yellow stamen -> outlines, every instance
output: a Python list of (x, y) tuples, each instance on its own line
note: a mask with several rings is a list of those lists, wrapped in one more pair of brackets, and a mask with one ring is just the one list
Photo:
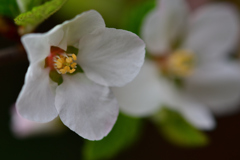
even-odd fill
[(61, 68), (62, 68), (62, 63), (58, 61), (56, 63), (58, 69)]
[(70, 71), (70, 67), (69, 66), (65, 66), (64, 68), (68, 73)]
[(75, 54), (67, 54), (69, 55), (63, 54), (65, 55), (60, 55), (55, 57), (55, 65), (54, 65), (56, 70), (61, 74), (72, 73), (76, 71), (75, 67), (76, 69), (77, 63), (75, 61), (77, 58)]
[(66, 74), (67, 71), (64, 69), (66, 68), (58, 70), (63, 74)]
[(74, 54), (72, 54), (72, 57), (75, 62), (77, 60), (77, 56)]
[(59, 63), (64, 63), (64, 59), (62, 58), (61, 58), (57, 60)]
[(68, 57), (66, 59), (67, 64), (68, 63), (72, 63), (73, 62), (72, 58)]
[(73, 68), (75, 68), (77, 64), (78, 63), (72, 63), (71, 66)]
[(169, 72), (174, 75), (181, 77), (184, 77), (190, 74), (191, 74), (193, 66), (194, 58), (194, 57), (193, 53), (187, 50), (177, 50), (176, 52), (172, 53), (168, 59), (167, 63)]
[(76, 69), (72, 69), (68, 72), (71, 73), (75, 72)]

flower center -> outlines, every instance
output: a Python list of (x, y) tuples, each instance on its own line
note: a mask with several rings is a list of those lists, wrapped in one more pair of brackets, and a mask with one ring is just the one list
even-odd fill
[(54, 63), (54, 67), (59, 74), (62, 74), (71, 73), (75, 72), (77, 67), (77, 63), (75, 61), (77, 60), (77, 56), (74, 54), (70, 54), (62, 53), (64, 54), (56, 55), (53, 59)]
[(77, 57), (76, 54), (72, 53), (65, 53), (67, 52), (58, 47), (52, 46), (51, 49), (51, 53), (46, 59), (46, 67), (50, 67), (52, 71), (54, 69), (60, 74), (72, 73), (76, 71), (77, 66), (76, 59), (77, 61)]
[(170, 55), (167, 60), (167, 66), (169, 73), (175, 75), (179, 77), (183, 77), (187, 76), (192, 73), (194, 63), (194, 55), (191, 51), (185, 50), (177, 50)]
[(167, 53), (165, 55), (157, 57), (153, 57), (162, 74), (168, 77), (177, 78), (182, 78), (187, 76), (192, 73), (194, 65), (194, 55), (191, 51), (181, 49), (183, 50), (176, 50), (175, 52)]

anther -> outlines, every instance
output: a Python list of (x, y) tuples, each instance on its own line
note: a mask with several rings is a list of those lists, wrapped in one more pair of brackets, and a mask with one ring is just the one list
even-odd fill
[(72, 58), (68, 57), (67, 59), (66, 57), (66, 62), (68, 63), (72, 63), (73, 62)]
[(76, 69), (72, 69), (68, 72), (72, 73), (75, 72)]
[(62, 69), (58, 70), (62, 73), (60, 74), (66, 74), (67, 71), (64, 69)]
[(179, 50), (171, 54), (168, 60), (168, 68), (171, 73), (181, 77), (184, 77), (190, 74), (191, 74), (194, 61), (194, 54), (192, 52), (185, 50)]
[(56, 67), (58, 68), (62, 68), (62, 63), (58, 62), (56, 62)]
[(72, 68), (76, 68), (77, 63), (72, 63), (71, 66)]
[(72, 54), (73, 61), (74, 59), (76, 62), (77, 58), (75, 54), (74, 54)]
[(62, 53), (64, 54), (56, 55), (53, 59), (54, 63), (54, 67), (58, 72), (60, 74), (72, 73), (76, 71), (77, 65), (78, 64), (73, 61), (77, 60), (77, 56), (74, 54), (70, 54)]

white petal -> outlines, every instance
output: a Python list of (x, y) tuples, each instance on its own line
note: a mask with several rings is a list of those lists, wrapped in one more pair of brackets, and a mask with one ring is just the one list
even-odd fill
[(177, 108), (178, 108), (181, 95), (181, 90), (177, 87), (176, 86), (173, 81), (162, 75), (159, 75), (158, 77), (161, 88), (161, 94), (159, 96), (161, 99), (161, 105), (167, 106), (174, 109)]
[(162, 91), (162, 87), (159, 81), (159, 74), (157, 69), (155, 65), (149, 61), (145, 61), (145, 62), (140, 72), (136, 78), (131, 82), (123, 87), (114, 87), (112, 88), (113, 92), (119, 103), (121, 111), (122, 111), (127, 114), (134, 116), (147, 116), (152, 114), (160, 109), (161, 103), (161, 94), (165, 91)]
[(208, 110), (201, 104), (192, 98), (191, 95), (192, 94), (188, 95), (180, 88), (176, 87), (173, 82), (169, 80), (164, 77), (159, 77), (159, 82), (161, 85), (161, 92), (162, 92), (160, 96), (162, 101), (161, 104), (170, 108), (178, 111), (183, 114), (187, 121), (189, 121), (191, 124), (200, 129), (209, 130), (214, 128), (215, 124), (215, 122), (212, 116)]
[(133, 80), (139, 72), (142, 65), (144, 61), (145, 51), (145, 45), (143, 41), (139, 37), (132, 33), (127, 31), (110, 28), (105, 29), (98, 32), (99, 33), (90, 34), (81, 39), (79, 46), (78, 62), (85, 72), (87, 77), (93, 81), (99, 84), (107, 86), (122, 86), (129, 82)]
[(205, 5), (206, 5), (212, 0), (186, 0), (188, 4), (191, 9), (191, 12), (193, 12)]
[(64, 81), (61, 85), (57, 87), (56, 94), (55, 104), (57, 109), (59, 113), (60, 118), (63, 122), (68, 127), (84, 138), (91, 140), (100, 140), (109, 133), (113, 126), (117, 118), (118, 114), (118, 105), (116, 100), (108, 87), (102, 86), (95, 83), (91, 81), (83, 74), (78, 73), (71, 76), (64, 76)]
[(229, 54), (236, 46), (238, 42), (239, 34), (239, 17), (235, 8), (228, 4), (210, 4), (212, 5), (207, 5), (198, 10), (192, 17), (191, 22), (189, 28), (189, 32), (183, 47), (184, 48), (190, 49), (198, 55), (198, 60), (202, 62), (206, 62), (210, 60), (221, 59), (225, 58), (227, 54)]
[(67, 41), (66, 41), (67, 39), (64, 34), (65, 34), (63, 28), (62, 30), (62, 26), (60, 25), (58, 25), (56, 26), (48, 32), (42, 35), (45, 36), (47, 39), (47, 41), (50, 46), (56, 46), (65, 50), (67, 49)]
[(35, 64), (30, 65), (25, 78), (25, 83), (18, 97), (16, 105), (17, 108), (19, 113), (25, 118), (33, 121), (40, 122), (48, 122), (54, 119), (57, 115), (58, 114), (55, 108), (54, 103), (54, 94), (50, 85), (51, 81), (49, 78), (49, 70), (47, 69), (42, 69), (39, 63), (35, 63)]
[(188, 99), (182, 97), (181, 103), (179, 104), (180, 106), (179, 110), (183, 115), (186, 119), (188, 121), (194, 126), (199, 129), (207, 130), (211, 130), (214, 129), (215, 125), (215, 121), (212, 114), (210, 112), (207, 108), (199, 103), (196, 102), (190, 99), (190, 97), (186, 98)]
[(160, 7), (155, 9), (151, 12), (147, 16), (144, 22), (143, 23), (142, 31), (142, 36), (147, 46), (147, 50), (151, 52), (153, 54), (162, 54), (168, 51), (171, 51), (171, 46), (174, 41), (177, 41), (184, 32), (186, 27), (186, 22), (188, 14), (188, 7), (184, 0), (161, 0), (159, 6), (160, 4)]
[(65, 21), (62, 26), (63, 30), (65, 31), (65, 35), (67, 40), (68, 45), (71, 45), (77, 48), (78, 48), (79, 42), (80, 39), (85, 35), (93, 32), (100, 29), (100, 30), (105, 28), (105, 23), (102, 17), (98, 12), (94, 10), (89, 10), (91, 11), (84, 12), (73, 19), (68, 21)]
[(218, 63), (207, 66), (202, 67), (195, 71), (193, 75), (186, 80), (186, 90), (192, 95), (197, 98), (203, 103), (211, 108), (215, 112), (219, 114), (225, 114), (233, 112), (237, 109), (239, 109), (240, 97), (240, 65), (233, 62), (226, 62), (224, 63)]
[(33, 63), (37, 61), (44, 60), (50, 53), (50, 48), (51, 46), (55, 46), (59, 47), (64, 50), (66, 50), (68, 45), (72, 45), (76, 47), (78, 47), (79, 42), (81, 38), (83, 35), (91, 33), (99, 29), (104, 29), (105, 25), (104, 21), (99, 13), (95, 11), (91, 10), (92, 11), (85, 12), (77, 16), (73, 19), (68, 21), (66, 21), (62, 24), (56, 26), (48, 32), (43, 34), (28, 34), (22, 37), (22, 42), (27, 52), (30, 62)]
[(28, 34), (22, 37), (21, 40), (23, 45), (26, 50), (30, 63), (34, 63), (38, 61), (43, 61), (50, 53), (50, 47), (53, 46), (59, 46), (59, 45), (63, 38), (64, 33), (63, 33), (62, 29), (59, 28), (59, 26), (57, 26), (50, 31), (44, 34)]
[(32, 63), (36, 62), (37, 61), (44, 60), (50, 53), (50, 45), (47, 43), (46, 38), (46, 37), (41, 34), (27, 34), (21, 38), (22, 44), (23, 44), (28, 56), (29, 61)]

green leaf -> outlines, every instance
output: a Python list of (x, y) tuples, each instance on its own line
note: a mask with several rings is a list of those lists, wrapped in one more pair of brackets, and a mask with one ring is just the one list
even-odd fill
[(49, 73), (49, 78), (50, 76), (51, 80), (57, 83), (58, 83), (58, 85), (62, 84), (63, 80), (62, 75), (60, 74), (55, 70), (51, 70)]
[(19, 8), (22, 13), (25, 12), (29, 11), (34, 7), (38, 6), (50, 0), (18, 0), (18, 2)]
[(168, 140), (174, 144), (179, 146), (186, 147), (199, 147), (204, 146), (208, 144), (208, 139), (206, 135), (200, 131), (198, 130), (186, 121), (178, 112), (171, 110), (167, 108), (163, 108), (158, 115), (155, 116), (154, 119), (163, 136)]
[(9, 17), (10, 18), (15, 18), (20, 12), (18, 6), (16, 2), (16, 0), (0, 0), (0, 15)]
[(41, 23), (46, 19), (52, 15), (54, 13), (61, 8), (61, 6), (68, 0), (54, 0), (47, 2), (42, 5), (35, 7), (30, 11), (20, 14), (19, 16), (14, 19), (16, 24), (22, 26), (31, 26), (31, 28), (34, 28)]
[(125, 149), (135, 142), (135, 141), (139, 136), (140, 131), (142, 124), (140, 119), (134, 118), (129, 117), (122, 114), (120, 114), (117, 121), (112, 130), (107, 137), (106, 137), (99, 141), (86, 141), (86, 142), (83, 149), (83, 156), (85, 160), (97, 160), (104, 159), (104, 160), (112, 158), (114, 156), (124, 149)]
[(130, 31), (139, 35), (140, 29), (140, 28), (145, 17), (149, 11), (153, 9), (156, 5), (156, 0), (148, 0), (148, 1), (141, 3), (143, 4), (138, 5), (134, 8), (129, 9), (129, 12), (126, 13), (123, 20), (123, 24), (122, 28), (126, 29), (126, 30)]

